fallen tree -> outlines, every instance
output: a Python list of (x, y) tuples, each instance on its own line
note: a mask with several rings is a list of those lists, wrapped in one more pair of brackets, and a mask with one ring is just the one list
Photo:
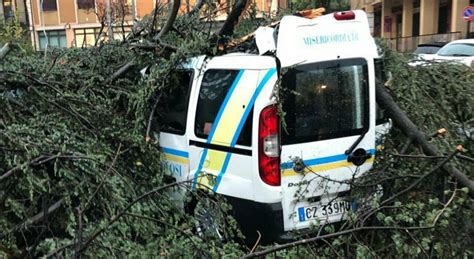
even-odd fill
[[(168, 182), (162, 172), (160, 154), (156, 147), (154, 114), (161, 112), (157, 104), (171, 92), (169, 81), (177, 65), (188, 57), (204, 53), (218, 53), (215, 43), (227, 43), (229, 47), (238, 49), (239, 44), (251, 44), (252, 34), (244, 33), (245, 37), (233, 37), (239, 29), (238, 22), (245, 14), (247, 1), (237, 1), (222, 29), (214, 34), (211, 29), (213, 25), (194, 15), (200, 8), (203, 15), (215, 12), (200, 1), (190, 15), (177, 16), (176, 0), (168, 11), (158, 10), (144, 20), (126, 41), (85, 49), (51, 50), (44, 54), (5, 51), (0, 68), (0, 227), (0, 254), (12, 257), (39, 256), (163, 256), (189, 257), (194, 256), (218, 257), (257, 256), (273, 253), (283, 256), (422, 256), (470, 256), (469, 244), (472, 240), (472, 200), (465, 195), (472, 192), (472, 128), (472, 71), (465, 67), (439, 64), (430, 67), (410, 68), (403, 57), (386, 49), (385, 56), (386, 68), (394, 76), (386, 88), (378, 84), (378, 100), (395, 123), (395, 130), (387, 141), (385, 150), (377, 155), (378, 164), (374, 171), (352, 183), (354, 197), (363, 200), (372, 197), (374, 186), (384, 186), (384, 198), (368, 200), (369, 205), (341, 226), (325, 226), (315, 229), (314, 236), (303, 236), (293, 243), (273, 246), (256, 243), (253, 250), (231, 240), (222, 241), (196, 235), (192, 231), (193, 219), (179, 210), (164, 190), (187, 187)], [(426, 132), (433, 132), (442, 127), (448, 132), (428, 139)], [(151, 74), (142, 78), (138, 70), (148, 66)], [(442, 167), (451, 175), (439, 173)], [(468, 159), (461, 161), (460, 154)]]
[[(440, 156), (442, 154), (435, 145), (429, 142), (426, 134), (419, 130), (418, 128), (408, 117), (396, 103), (383, 85), (379, 84), (376, 89), (377, 97), (377, 101), (381, 108), (385, 110), (388, 117), (392, 118), (396, 125), (408, 137), (410, 142), (413, 141), (420, 145), (425, 155), (430, 156)], [(474, 181), (472, 180), (464, 173), (452, 166), (444, 165), (443, 170), (447, 172), (462, 186), (467, 187), (472, 196), (474, 194)]]

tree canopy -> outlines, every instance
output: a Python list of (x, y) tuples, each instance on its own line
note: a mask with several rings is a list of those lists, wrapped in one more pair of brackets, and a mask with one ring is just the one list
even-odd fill
[[(239, 42), (240, 37), (269, 21), (256, 18), (251, 9), (236, 11), (226, 30), (216, 31), (212, 21), (213, 9), (205, 6), (197, 13), (178, 16), (166, 27), (171, 8), (158, 10), (143, 20), (126, 40), (101, 44), (91, 48), (51, 49), (45, 52), (32, 52), (21, 45), (19, 38), (5, 30), (0, 41), (10, 42), (11, 49), (0, 61), (0, 256), (12, 257), (71, 256), (218, 257), (255, 256), (269, 254), (286, 257), (306, 256), (319, 257), (420, 257), (471, 257), (474, 232), (472, 190), (463, 185), (449, 170), (453, 168), (472, 180), (472, 140), (474, 95), (472, 88), (474, 81), (472, 68), (448, 63), (416, 67), (407, 66), (407, 57), (382, 46), (386, 79), (377, 86), (390, 93), (389, 97), (425, 135), (421, 140), (406, 128), (393, 107), (385, 107), (395, 123), (393, 132), (386, 138), (385, 149), (377, 152), (375, 169), (352, 183), (351, 196), (360, 201), (361, 207), (343, 223), (316, 228), (312, 236), (304, 235), (285, 245), (255, 243), (251, 248), (242, 244), (237, 223), (228, 217), (227, 239), (198, 235), (193, 229), (194, 219), (177, 206), (171, 194), (174, 188), (187, 188), (186, 184), (171, 183), (163, 172), (158, 142), (151, 133), (160, 122), (155, 120), (150, 130), (152, 114), (162, 112), (156, 104), (172, 92), (170, 81), (177, 66), (187, 58), (204, 53), (210, 55), (219, 54), (216, 45), (224, 35), (226, 42)], [(429, 155), (423, 147), (422, 141), (428, 141), (439, 153)], [(150, 73), (143, 77), (139, 70), (148, 66)], [(223, 210), (229, 209), (225, 202), (217, 199)], [(235, 11), (243, 1), (237, 1)]]

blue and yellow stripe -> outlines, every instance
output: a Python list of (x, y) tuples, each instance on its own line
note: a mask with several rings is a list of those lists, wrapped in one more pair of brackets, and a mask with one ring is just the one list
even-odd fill
[[(294, 163), (292, 162), (283, 163), (280, 165), (282, 177), (286, 177), (300, 175), (305, 173), (326, 171), (344, 167), (351, 167), (355, 165), (347, 160), (348, 155), (342, 154), (337, 155), (319, 158), (309, 159), (303, 161), (305, 166), (304, 172), (300, 173), (294, 171), (293, 169)], [(371, 149), (366, 151), (373, 155), (369, 159), (364, 162), (366, 163), (373, 163), (374, 159), (375, 150)]]
[(171, 161), (187, 165), (189, 162), (189, 153), (184, 151), (173, 149), (169, 148), (161, 147), (161, 150), (163, 154), (165, 159)]

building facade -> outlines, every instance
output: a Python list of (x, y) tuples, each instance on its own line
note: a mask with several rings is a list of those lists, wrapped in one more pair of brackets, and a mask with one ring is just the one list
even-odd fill
[[(108, 1), (110, 1), (111, 10), (112, 32), (113, 38), (120, 39), (130, 32), (134, 21), (139, 20), (154, 10), (155, 6), (169, 4), (170, 0), (56, 0), (0, 0), (0, 16), (7, 20), (18, 16), (23, 24), (29, 27), (30, 34), (34, 48), (40, 50), (50, 47), (81, 47), (92, 46), (109, 34), (109, 26), (102, 26), (108, 24), (106, 7)], [(256, 5), (258, 12), (271, 12), (287, 6), (287, 0), (253, 0), (252, 3)], [(197, 0), (186, 0), (181, 2), (181, 13), (189, 11), (194, 5)], [(218, 18), (225, 19), (227, 10), (222, 10)], [(234, 1), (227, 0), (219, 2), (230, 4)]]
[(471, 37), (474, 30), (474, 26), (463, 19), (463, 9), (470, 5), (474, 5), (474, 0), (351, 0), (351, 9), (362, 9), (366, 11), (369, 17), (372, 31), (374, 36), (385, 38), (391, 47), (403, 52), (410, 52), (414, 50), (418, 44), (433, 42), (446, 42), (458, 39)]

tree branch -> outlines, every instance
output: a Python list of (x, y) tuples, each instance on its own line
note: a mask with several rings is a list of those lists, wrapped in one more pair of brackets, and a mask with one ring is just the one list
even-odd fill
[(39, 165), (45, 163), (54, 159), (62, 158), (67, 159), (91, 159), (90, 157), (84, 156), (73, 155), (63, 154), (58, 154), (56, 155), (41, 155), (38, 157), (24, 163), (20, 165), (16, 166), (0, 176), (0, 182), (10, 176), (17, 171), (21, 170), (22, 165), (23, 166), (32, 165)]
[(174, 0), (173, 3), (173, 5), (171, 11), (165, 24), (161, 29), (159, 33), (154, 38), (154, 40), (158, 40), (164, 35), (171, 29), (174, 22), (177, 16), (179, 9), (181, 1), (179, 0)]
[(82, 217), (82, 212), (85, 211), (92, 200), (93, 198), (102, 187), (104, 185), (105, 181), (115, 165), (116, 162), (121, 150), (122, 144), (123, 143), (120, 143), (115, 155), (109, 167), (104, 176), (99, 184), (99, 185), (93, 193), (88, 199), (84, 205), (82, 209), (80, 209), (81, 214), (80, 215), (81, 219)]
[(64, 201), (64, 198), (62, 198), (56, 202), (47, 209), (47, 210), (40, 213), (39, 213), (26, 221), (24, 226), (33, 224), (38, 222), (44, 219), (45, 217), (46, 216), (50, 214), (56, 210), (61, 206)]
[(421, 230), (430, 229), (434, 227), (434, 226), (409, 227), (389, 226), (369, 226), (367, 227), (362, 227), (345, 230), (334, 233), (313, 237), (314, 238), (303, 239), (281, 245), (276, 245), (264, 250), (247, 254), (241, 258), (248, 258), (261, 257), (268, 254), (285, 249), (311, 243), (320, 240), (337, 237), (343, 235), (357, 232), (367, 230), (385, 231), (386, 230)]
[(219, 37), (227, 37), (232, 35), (233, 34), (235, 25), (237, 24), (241, 15), (244, 11), (247, 5), (249, 0), (237, 0), (234, 5), (232, 10), (228, 16), (218, 34)]
[(79, 250), (79, 252), (83, 252), (90, 244), (93, 241), (109, 227), (119, 219), (126, 214), (129, 209), (138, 202), (145, 198), (146, 198), (158, 192), (160, 192), (167, 189), (171, 187), (178, 186), (186, 183), (190, 181), (186, 181), (184, 182), (174, 182), (154, 189), (141, 195), (135, 199), (131, 202), (115, 216), (103, 227), (97, 230), (85, 241), (83, 246)]
[(55, 211), (63, 204), (65, 198), (61, 198), (61, 199), (57, 201), (48, 208), (32, 217), (21, 223), (17, 225), (12, 229), (9, 231), (5, 233), (0, 234), (0, 239), (4, 238), (7, 234), (22, 228), (25, 228), (31, 225), (41, 221), (47, 216)]
[[(387, 112), (388, 116), (392, 118), (397, 126), (410, 138), (419, 143), (424, 153), (429, 156), (440, 156), (441, 152), (431, 143), (427, 140), (426, 135), (417, 128), (417, 127), (408, 117), (395, 102), (392, 97), (387, 91), (383, 85), (377, 83), (376, 88), (376, 95), (377, 103)], [(446, 164), (441, 167), (458, 181), (462, 185), (468, 188), (471, 195), (474, 195), (474, 181), (470, 180), (464, 173), (453, 167)]]
[(11, 44), (7, 43), (0, 49), (0, 60), (1, 60), (8, 54), (11, 49), (10, 45)]
[(205, 0), (198, 0), (195, 4), (193, 8), (188, 14), (188, 16), (191, 16), (200, 11), (201, 8), (203, 7)]
[(109, 81), (112, 82), (114, 81), (125, 74), (126, 73), (135, 65), (135, 61), (133, 60), (126, 63), (126, 64), (121, 67), (110, 77)]

